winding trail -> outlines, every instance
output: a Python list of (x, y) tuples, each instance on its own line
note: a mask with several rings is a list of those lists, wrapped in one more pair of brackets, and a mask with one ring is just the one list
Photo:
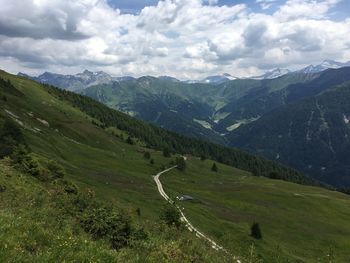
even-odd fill
[[(156, 184), (159, 192), (162, 197), (168, 202), (175, 205), (176, 209), (177, 208), (181, 215), (181, 221), (184, 222), (188, 230), (195, 233), (198, 238), (203, 239), (210, 243), (211, 247), (216, 250), (218, 251), (222, 251), (229, 255), (231, 255), (226, 249), (219, 245), (213, 240), (204, 234), (194, 227), (191, 223), (186, 217), (180, 207), (174, 203), (166, 193), (163, 188), (162, 184), (159, 178), (163, 174), (168, 172), (173, 169), (177, 167), (178, 166), (174, 166), (160, 172), (156, 175), (153, 177)], [(241, 262), (238, 260), (235, 257), (233, 258), (237, 260), (237, 262)]]

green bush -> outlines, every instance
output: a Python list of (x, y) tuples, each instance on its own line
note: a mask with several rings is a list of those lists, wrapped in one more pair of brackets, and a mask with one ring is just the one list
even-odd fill
[(146, 231), (141, 227), (139, 227), (133, 230), (132, 231), (132, 239), (133, 241), (146, 240), (148, 239), (148, 235)]
[(89, 189), (78, 193), (78, 195), (74, 198), (73, 203), (75, 208), (78, 212), (82, 212), (89, 208), (92, 209), (97, 207), (97, 204), (95, 200), (95, 192)]
[(168, 226), (174, 226), (178, 228), (181, 226), (181, 219), (180, 221), (181, 216), (179, 211), (172, 205), (168, 203), (163, 207), (163, 208), (160, 215), (160, 219), (164, 221)]
[(71, 194), (76, 194), (74, 195), (78, 194), (78, 187), (73, 183), (69, 181), (65, 180), (63, 180), (63, 182), (64, 188), (63, 188), (66, 193)]
[(15, 167), (16, 168), (21, 171), (29, 175), (33, 176), (42, 181), (48, 181), (52, 178), (51, 173), (40, 161), (39, 157), (31, 153), (28, 153), (28, 151), (24, 146), (20, 146), (15, 149), (15, 150), (11, 157), (12, 157), (13, 163)]
[(11, 155), (19, 145), (26, 145), (25, 141), (24, 136), (21, 130), (15, 122), (11, 119), (6, 118), (2, 126), (1, 128), (0, 126), (0, 158)]
[(80, 221), (83, 228), (87, 233), (91, 234), (93, 238), (97, 239), (104, 238), (108, 240), (114, 249), (119, 249), (127, 245), (131, 237), (131, 232), (130, 219), (123, 214), (111, 209), (104, 207), (99, 207), (101, 208), (90, 209), (85, 212)]
[(59, 164), (55, 161), (50, 160), (47, 166), (53, 177), (53, 179), (64, 178), (66, 176), (66, 172), (63, 166)]
[[(66, 174), (64, 167), (52, 160), (47, 162), (47, 159), (32, 153), (29, 153), (28, 149), (25, 146), (21, 145), (16, 147), (14, 151), (11, 156), (14, 166), (19, 170), (27, 174), (35, 177), (42, 181), (51, 181), (64, 178)], [(73, 185), (68, 186), (66, 182), (67, 190), (71, 192), (75, 192)]]
[(0, 185), (0, 193), (3, 192), (7, 191), (6, 190), (6, 186), (4, 185)]

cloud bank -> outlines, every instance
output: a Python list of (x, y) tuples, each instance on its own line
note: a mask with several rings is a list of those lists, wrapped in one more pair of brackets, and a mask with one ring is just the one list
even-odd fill
[(0, 0), (0, 58), (1, 68), (14, 72), (21, 71), (37, 74), (45, 70), (64, 73), (75, 73), (86, 68), (92, 70), (103, 70), (114, 75), (169, 75), (184, 79), (192, 79), (214, 74), (226, 72), (236, 76), (256, 75), (262, 71), (277, 67), (295, 68), (327, 59), (350, 60), (350, 17), (337, 21), (330, 18), (330, 14), (341, 0), (289, 0), (278, 6), (274, 12), (267, 13), (263, 11), (278, 3), (272, 0), (256, 0), (261, 6), (261, 12), (254, 11), (244, 3), (231, 6), (218, 6), (216, 0), (169, 0), (159, 1), (157, 5), (145, 7), (137, 14), (124, 14), (118, 8), (113, 8), (104, 0)]

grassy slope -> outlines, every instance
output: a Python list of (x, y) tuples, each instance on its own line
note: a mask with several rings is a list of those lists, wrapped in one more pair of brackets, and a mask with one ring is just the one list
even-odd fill
[[(0, 171), (5, 171), (0, 174), (1, 182), (8, 188), (2, 195), (2, 213), (4, 235), (0, 236), (1, 243), (9, 241), (8, 250), (2, 257), (6, 262), (18, 253), (23, 253), (12, 259), (16, 262), (26, 261), (31, 262), (40, 260), (46, 262), (54, 259), (58, 261), (75, 259), (79, 262), (112, 262), (145, 262), (156, 262), (160, 259), (164, 262), (181, 262), (194, 260), (194, 262), (226, 261), (223, 257), (212, 250), (207, 250), (207, 246), (186, 231), (182, 233), (166, 229), (158, 229), (159, 213), (165, 202), (160, 198), (151, 176), (169, 163), (170, 159), (164, 158), (160, 152), (150, 150), (156, 165), (151, 165), (143, 157), (143, 148), (139, 145), (128, 145), (122, 140), (91, 124), (90, 118), (76, 109), (50, 95), (41, 85), (29, 80), (12, 76), (1, 72), (1, 77), (8, 78), (23, 93), (25, 97), (18, 97), (7, 95), (7, 101), (0, 111), (0, 115), (9, 115), (6, 110), (17, 116), (17, 120), (23, 123), (24, 131), (28, 143), (34, 152), (51, 159), (55, 159), (65, 166), (68, 172), (69, 179), (78, 184), (81, 189), (89, 188), (95, 191), (98, 199), (128, 212), (134, 220), (151, 232), (151, 241), (143, 247), (135, 249), (126, 249), (116, 253), (110, 250), (107, 244), (102, 244), (91, 242), (87, 248), (84, 244), (87, 235), (77, 236), (77, 245), (70, 248), (71, 244), (69, 238), (72, 234), (74, 223), (67, 224), (68, 231), (61, 233), (56, 224), (54, 210), (49, 204), (45, 207), (34, 207), (29, 212), (27, 204), (24, 200), (41, 198), (35, 195), (38, 188), (46, 188), (35, 182), (26, 182), (32, 178), (26, 178), (15, 171), (6, 172), (10, 167), (2, 165)], [(34, 243), (38, 239), (45, 243), (39, 250), (41, 254), (31, 255), (26, 248), (26, 244), (21, 238), (22, 232), (40, 235), (32, 238)], [(21, 232), (13, 228), (11, 220), (22, 217), (27, 217), (21, 226)], [(56, 235), (63, 235), (59, 238), (67, 242), (65, 250), (61, 250), (56, 241)], [(16, 174), (11, 181), (5, 179), (8, 173)], [(12, 196), (18, 196), (21, 202), (10, 202)], [(141, 219), (137, 217), (135, 209), (141, 207)], [(37, 118), (48, 121), (49, 127), (41, 123)], [(36, 227), (37, 213), (43, 216)], [(33, 132), (33, 128), (39, 128), (41, 132)], [(50, 199), (45, 202), (50, 203)], [(61, 253), (60, 257), (56, 256)]]
[[(94, 240), (80, 228), (75, 217), (65, 212), (65, 207), (72, 207), (72, 197), (66, 194), (62, 194), (56, 184), (44, 183), (31, 176), (21, 174), (9, 165), (9, 160), (0, 160), (0, 245), (0, 262), (124, 262), (136, 262), (140, 263), (151, 262), (230, 262), (228, 259), (211, 250), (187, 231), (179, 231), (174, 228), (169, 228), (158, 223), (147, 222), (148, 227), (152, 228), (146, 241), (134, 242), (127, 247), (117, 251), (110, 248), (109, 242), (102, 240)], [(138, 223), (142, 225), (144, 220), (143, 215)]]
[[(227, 246), (233, 253), (242, 254), (246, 253), (252, 240), (248, 236), (250, 223), (256, 220), (260, 222), (263, 230), (264, 240), (257, 243), (258, 250), (268, 262), (272, 262), (271, 255), (278, 243), (281, 248), (280, 254), (285, 257), (304, 259), (307, 263), (322, 255), (326, 254), (329, 247), (333, 245), (340, 263), (347, 257), (345, 247), (350, 245), (348, 240), (350, 225), (344, 218), (350, 214), (349, 200), (346, 196), (321, 189), (302, 186), (280, 181), (251, 177), (245, 172), (221, 165), (219, 174), (213, 175), (209, 170), (211, 162), (202, 162), (190, 159), (188, 171), (183, 175), (174, 172), (164, 177), (166, 190), (172, 192), (179, 191), (193, 195), (204, 203), (184, 203), (188, 216), (195, 225)], [(14, 85), (25, 94), (24, 98), (9, 96), (4, 108), (14, 113), (26, 128), (25, 135), (34, 152), (56, 159), (66, 167), (72, 180), (79, 184), (81, 188), (88, 187), (95, 190), (98, 198), (126, 209), (135, 217), (135, 209), (140, 206), (142, 213), (142, 223), (151, 230), (153, 226), (152, 220), (158, 220), (158, 214), (163, 202), (158, 193), (151, 176), (161, 169), (161, 165), (168, 165), (170, 159), (163, 158), (159, 152), (151, 152), (156, 163), (153, 167), (143, 159), (141, 145), (131, 146), (103, 130), (91, 124), (91, 119), (83, 113), (48, 94), (46, 90), (34, 82), (0, 72), (1, 77), (9, 78)], [(165, 243), (166, 239), (157, 243), (164, 255), (178, 249), (180, 254), (195, 253), (192, 245), (188, 248), (180, 241), (190, 239), (199, 250), (207, 247), (185, 232), (182, 236), (174, 236), (176, 248), (169, 248)], [(198, 260), (218, 262), (218, 255), (208, 248), (206, 253), (211, 253)], [(2, 218), (8, 223), (19, 214), (11, 214)], [(37, 118), (48, 120), (50, 127), (42, 124)], [(18, 233), (11, 228), (14, 239), (19, 238)], [(39, 133), (32, 132), (33, 127), (41, 129)], [(23, 213), (30, 213), (23, 205)], [(7, 115), (2, 109), (0, 114)], [(299, 192), (302, 196), (294, 196)], [(21, 193), (17, 190), (14, 195)]]
[(215, 173), (210, 170), (212, 162), (193, 159), (188, 162), (188, 170), (184, 173), (173, 171), (161, 178), (166, 192), (170, 193), (173, 197), (184, 194), (192, 195), (195, 201), (187, 202), (181, 202), (190, 220), (203, 231), (214, 237), (234, 253), (245, 253), (242, 249), (247, 247), (253, 241), (249, 234), (249, 227), (254, 222), (259, 222), (263, 235), (263, 240), (255, 242), (259, 254), (268, 262), (274, 262), (278, 256), (283, 263), (287, 258), (293, 262), (319, 262), (318, 258), (322, 258), (321, 262), (326, 262), (326, 256), (330, 249), (334, 251), (336, 262), (350, 262), (350, 225), (349, 221), (350, 213), (350, 198), (343, 194), (314, 187), (308, 187), (271, 179), (253, 177), (248, 173), (223, 165), (219, 165), (219, 172)]

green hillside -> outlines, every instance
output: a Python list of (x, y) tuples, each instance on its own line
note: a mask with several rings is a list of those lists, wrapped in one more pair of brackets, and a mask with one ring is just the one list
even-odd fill
[[(350, 197), (324, 189), (254, 176), (261, 175), (308, 184), (315, 183), (295, 171), (277, 164), (239, 151), (181, 136), (138, 121), (85, 97), (38, 84), (25, 78), (1, 72), (0, 93), (1, 104), (0, 119), (2, 152), (12, 152), (12, 161), (6, 158), (0, 162), (0, 240), (1, 246), (0, 261), (25, 262), (71, 261), (88, 262), (232, 262), (232, 256), (218, 252), (186, 230), (166, 226), (159, 218), (164, 203), (151, 176), (173, 164), (175, 155), (169, 158), (163, 156), (162, 149), (168, 149), (173, 154), (188, 154), (215, 159), (219, 170), (213, 173), (210, 168), (213, 161), (201, 161), (196, 157), (189, 158), (185, 172), (175, 171), (162, 175), (165, 190), (172, 196), (179, 194), (189, 194), (195, 198), (192, 202), (181, 203), (185, 208), (185, 213), (195, 226), (229, 250), (230, 254), (241, 257), (242, 262), (320, 262), (329, 262), (327, 255), (330, 250), (335, 262), (346, 262), (350, 259), (348, 251), (350, 226), (348, 222)], [(125, 226), (118, 232), (96, 231), (95, 222), (103, 222), (110, 217)], [(256, 240), (250, 236), (250, 227), (255, 221), (260, 224), (263, 236), (262, 240)], [(27, 152), (18, 152), (14, 146), (20, 143), (27, 146)], [(61, 165), (67, 173), (62, 177), (61, 172)], [(145, 152), (150, 152), (150, 158), (145, 158)], [(233, 165), (226, 166), (218, 161)]]
[[(252, 238), (247, 235), (253, 222), (258, 222), (261, 228), (263, 239), (253, 242), (257, 252), (265, 262), (348, 262), (350, 258), (350, 242), (349, 205), (350, 197), (340, 193), (327, 191), (321, 188), (302, 186), (277, 180), (253, 177), (248, 173), (223, 165), (218, 164), (218, 172), (211, 171), (212, 161), (203, 161), (196, 159), (190, 159), (186, 172), (173, 171), (163, 177), (165, 191), (169, 192), (171, 196), (191, 195), (194, 200), (181, 203), (189, 219), (197, 226), (216, 239), (225, 247), (232, 251), (239, 251), (239, 255), (247, 253), (246, 248), (251, 246)], [(326, 258), (329, 253), (333, 253), (334, 261)]]

